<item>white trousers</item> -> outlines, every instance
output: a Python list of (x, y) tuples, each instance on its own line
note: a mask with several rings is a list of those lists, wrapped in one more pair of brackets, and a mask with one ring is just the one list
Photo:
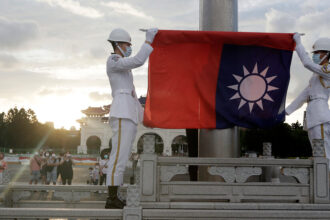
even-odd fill
[[(315, 139), (323, 139), (324, 141), (325, 152), (325, 156), (330, 160), (330, 124), (329, 122), (327, 123), (315, 126), (309, 129), (308, 130), (308, 136), (311, 144), (312, 146), (312, 140)], [(330, 167), (330, 164), (329, 165)]]
[(112, 186), (118, 186), (122, 185), (123, 181), (123, 177), (126, 165), (128, 161), (136, 135), (137, 131), (137, 126), (132, 120), (120, 118), (116, 118), (112, 117), (110, 120), (110, 125), (113, 133), (112, 140), (112, 148), (108, 164), (107, 175), (107, 179), (106, 184)]

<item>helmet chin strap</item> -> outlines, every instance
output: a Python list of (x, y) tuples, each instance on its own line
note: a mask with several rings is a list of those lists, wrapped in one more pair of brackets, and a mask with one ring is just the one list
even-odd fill
[(328, 51), (326, 55), (321, 59), (320, 64), (326, 59), (324, 58), (327, 58), (329, 56), (330, 52)]
[(122, 54), (123, 57), (125, 57), (125, 53), (124, 52), (117, 42), (115, 44), (118, 48)]

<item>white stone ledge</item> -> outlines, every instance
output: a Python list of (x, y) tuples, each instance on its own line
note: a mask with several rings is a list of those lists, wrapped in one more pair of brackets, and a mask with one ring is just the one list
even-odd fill
[(156, 162), (160, 165), (176, 164), (185, 165), (208, 165), (231, 166), (284, 166), (305, 167), (312, 167), (314, 161), (310, 159), (276, 159), (254, 158), (199, 158), (177, 157), (158, 157)]
[(222, 210), (313, 210), (326, 211), (330, 211), (330, 204), (312, 204), (290, 203), (233, 203), (211, 202), (159, 202), (155, 203), (147, 202), (141, 202), (142, 207), (145, 209), (168, 209), (172, 208), (173, 209), (206, 209), (211, 210), (209, 209)]
[[(167, 206), (172, 209), (165, 208), (161, 209), (157, 208), (153, 209), (143, 209), (143, 218), (150, 219), (196, 219), (200, 218), (209, 219), (215, 218), (220, 219), (224, 218), (247, 219), (281, 219), (279, 218), (286, 219), (290, 218), (295, 219), (329, 219), (330, 213), (330, 205), (326, 204), (271, 204), (250, 203), (248, 204), (208, 203), (199, 203), (187, 202), (183, 203), (175, 202), (169, 203), (162, 203), (163, 207)], [(80, 218), (113, 219), (122, 219), (123, 214), (123, 210), (89, 209), (42, 208), (0, 208), (0, 219), (19, 218)]]
[(316, 210), (318, 211), (308, 210), (252, 210), (196, 210), (192, 210), (184, 209), (186, 210), (174, 209), (143, 209), (143, 217), (150, 219), (283, 219), (329, 219), (330, 211), (324, 211)]
[(186, 181), (173, 181), (169, 182), (162, 182), (161, 185), (178, 185), (197, 186), (215, 186), (213, 185), (220, 186), (261, 186), (288, 187), (300, 187), (298, 188), (304, 187), (308, 187), (311, 185), (307, 184), (294, 183), (282, 182), (278, 183), (268, 182), (256, 182), (236, 183), (216, 182), (196, 181), (192, 182)]
[(51, 190), (55, 189), (61, 191), (85, 191), (102, 190), (106, 190), (107, 188), (106, 186), (102, 186), (96, 185), (97, 186), (91, 185), (36, 185), (22, 184), (10, 183), (12, 184), (4, 185), (0, 185), (0, 189), (13, 188), (19, 190)]
[(48, 207), (55, 208), (74, 208), (74, 209), (78, 208), (83, 209), (81, 208), (96, 209), (104, 209), (104, 208), (106, 201), (83, 201), (75, 202), (55, 201), (51, 201), (45, 200), (47, 201), (35, 200), (20, 200), (19, 202), (14, 204), (15, 209), (16, 208), (50, 208)]
[(29, 218), (33, 217), (35, 218), (39, 217), (40, 218), (60, 218), (58, 217), (67, 218), (80, 218), (113, 219), (122, 219), (123, 211), (119, 209), (115, 209), (111, 210), (107, 209), (75, 209), (53, 208), (0, 208), (0, 219), (6, 219), (15, 217), (16, 218)]

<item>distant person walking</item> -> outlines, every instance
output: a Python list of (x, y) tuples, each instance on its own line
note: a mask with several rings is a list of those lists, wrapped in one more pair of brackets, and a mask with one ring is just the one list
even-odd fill
[(92, 185), (93, 183), (93, 168), (91, 167), (89, 167), (89, 171), (88, 176), (87, 184)]
[(47, 167), (47, 161), (49, 157), (49, 153), (48, 152), (46, 153), (44, 152), (40, 152), (41, 162), (41, 170), (40, 168), (41, 182), (42, 184), (46, 184), (47, 182), (47, 169), (46, 171)]
[(72, 158), (70, 154), (66, 154), (64, 157), (64, 159), (61, 163), (60, 165), (61, 167), (61, 174), (62, 184), (64, 185), (69, 184), (67, 185), (71, 185), (73, 177), (73, 163)]
[(34, 184), (38, 184), (38, 181), (40, 177), (41, 161), (41, 159), (38, 152), (36, 152), (34, 156), (30, 159), (30, 171), (31, 177), (29, 183), (30, 184), (32, 184), (34, 181)]
[(0, 152), (0, 184), (3, 184), (5, 182), (4, 179), (4, 173), (7, 168), (7, 164), (4, 159), (4, 153)]
[(106, 185), (107, 176), (107, 172), (109, 159), (109, 154), (104, 154), (102, 159), (102, 155), (101, 158), (99, 162), (100, 166), (100, 185)]
[(100, 172), (99, 165), (97, 164), (92, 171), (92, 180), (94, 185), (97, 185), (99, 181), (100, 176)]
[(65, 155), (64, 153), (60, 153), (59, 155), (59, 159), (60, 163), (57, 167), (57, 180), (59, 176), (60, 176), (62, 183), (63, 181), (63, 168), (62, 166), (65, 159)]
[(54, 152), (49, 158), (47, 161), (47, 165), (46, 169), (47, 173), (47, 185), (49, 185), (51, 181), (52, 183), (53, 181), (53, 185), (56, 185), (57, 177), (57, 166), (59, 165), (59, 161), (56, 157), (56, 155)]

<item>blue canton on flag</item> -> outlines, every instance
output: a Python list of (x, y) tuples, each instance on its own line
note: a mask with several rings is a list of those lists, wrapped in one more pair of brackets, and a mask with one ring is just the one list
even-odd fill
[(290, 77), (290, 68), (292, 55), (292, 51), (283, 50), (257, 46), (230, 45), (226, 44), (223, 48), (220, 63), (216, 96), (216, 126), (218, 129), (231, 127), (235, 125), (248, 128), (265, 128), (270, 127), (285, 120), (285, 100)]

